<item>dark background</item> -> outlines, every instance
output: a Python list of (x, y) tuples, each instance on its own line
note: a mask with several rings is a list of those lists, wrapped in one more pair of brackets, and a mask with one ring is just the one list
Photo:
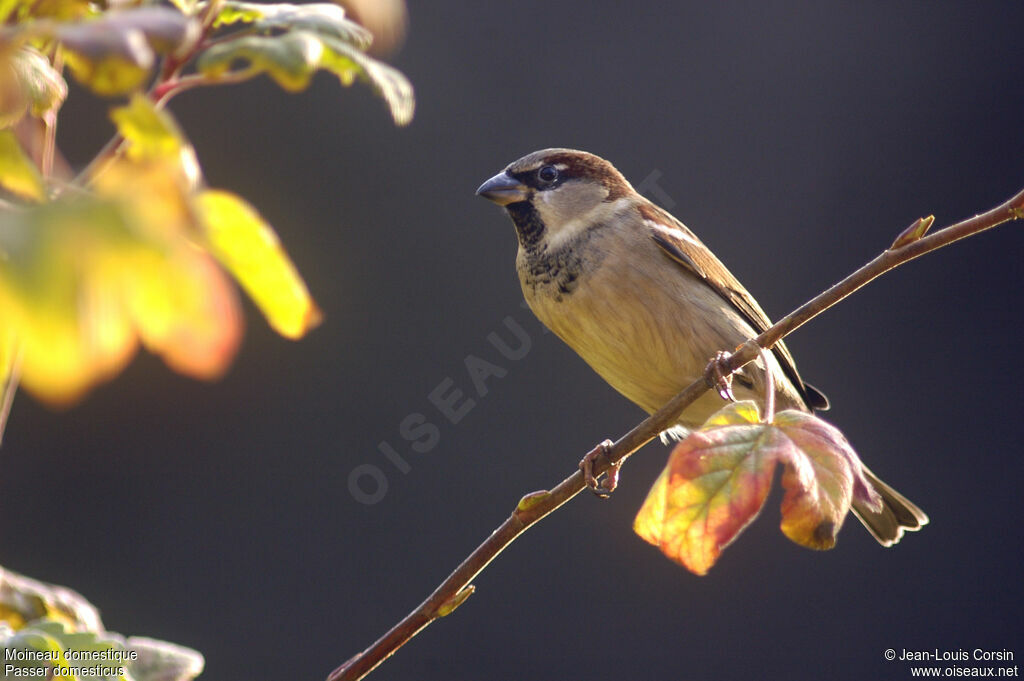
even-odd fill
[[(341, 91), (333, 77), (319, 76), (309, 92), (289, 97), (267, 81), (183, 94), (172, 107), (197, 148), (210, 184), (248, 196), (277, 229), (326, 315), (324, 325), (297, 345), (276, 336), (249, 305), (246, 340), (229, 375), (211, 386), (181, 378), (147, 355), (72, 410), (56, 414), (19, 395), (0, 457), (0, 562), (11, 569), (77, 589), (101, 608), (108, 629), (176, 641), (206, 654), (208, 679), (320, 679), (415, 607), (510, 512), (522, 494), (557, 484), (595, 442), (622, 433), (642, 417), (520, 307), (513, 228), (501, 211), (472, 195), (477, 185), (511, 160), (545, 146), (574, 146), (606, 156), (637, 183), (656, 170), (674, 212), (704, 239), (777, 318), (875, 255), (916, 217), (934, 213), (939, 227), (994, 206), (1024, 186), (1022, 7), (1017, 3), (830, 3), (562, 2), (470, 3), (440, 0), (411, 5), (411, 35), (395, 62), (417, 86), (418, 114), (408, 129), (394, 129), (382, 105), (363, 86)], [(431, 626), (374, 674), (374, 679), (821, 679), (910, 679), (909, 664), (883, 660), (884, 649), (1007, 649), (1022, 655), (1020, 548), (1022, 247), (1021, 226), (1009, 224), (886, 275), (790, 338), (804, 376), (827, 392), (835, 405), (828, 418), (842, 428), (868, 465), (930, 513), (932, 525), (885, 551), (851, 518), (833, 551), (817, 554), (790, 543), (778, 532), (778, 494), (706, 578), (689, 575), (632, 534), (631, 521), (669, 450), (652, 444), (626, 466), (620, 491), (603, 504), (584, 494), (524, 535), (476, 580), (478, 591), (456, 614)], [(75, 91), (62, 119), (61, 146), (74, 163), (84, 163), (111, 131), (102, 108)], [(532, 346), (524, 360), (504, 361), (486, 341), (508, 315), (529, 332)], [(446, 422), (426, 396), (446, 378), (477, 402), (460, 424)], [(379, 466), (389, 487), (377, 504), (358, 504), (348, 490), (349, 472), (363, 463)], [(421, 413), (440, 430), (440, 443), (428, 453), (413, 452), (398, 427), (410, 413)], [(478, 398), (462, 362), (472, 353), (508, 369)], [(403, 475), (376, 448), (388, 441), (411, 466)]]

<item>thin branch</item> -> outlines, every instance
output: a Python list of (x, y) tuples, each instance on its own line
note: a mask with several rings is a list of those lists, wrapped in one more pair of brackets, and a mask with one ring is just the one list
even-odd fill
[[(57, 109), (46, 112), (43, 116), (44, 134), (40, 168), (43, 178), (48, 180), (51, 176), (56, 152)], [(61, 48), (59, 44), (55, 47), (52, 62), (52, 67), (58, 74), (63, 72), (63, 58)]]
[(253, 70), (245, 69), (230, 71), (215, 78), (212, 78), (202, 74), (190, 74), (162, 83), (153, 89), (151, 96), (155, 104), (159, 108), (163, 107), (172, 97), (182, 92), (196, 87), (211, 86), (241, 83), (250, 79), (257, 75)]
[[(165, 57), (159, 73), (147, 94), (154, 103), (157, 108), (161, 108), (177, 93), (198, 85), (215, 84), (214, 82), (195, 82), (202, 79), (199, 75), (180, 77), (181, 69), (202, 49), (208, 46), (210, 33), (217, 14), (223, 5), (223, 0), (212, 0), (202, 8), (200, 18), (201, 34), (188, 52), (178, 57), (171, 55)], [(125, 142), (120, 133), (116, 133), (91, 160), (84, 169), (76, 175), (71, 184), (83, 186), (86, 181), (102, 173), (110, 162), (119, 155)], [(230, 78), (226, 78), (218, 82), (240, 82)]]
[(9, 364), (0, 370), (6, 370), (6, 375), (0, 383), (0, 444), (2, 444), (4, 434), (20, 378), (21, 356), (20, 347), (7, 347), (8, 355), (5, 359)]
[[(429, 597), (372, 645), (337, 668), (328, 676), (328, 681), (353, 681), (364, 677), (431, 622), (450, 613), (472, 593), (474, 587), (470, 583), (496, 556), (529, 527), (571, 499), (586, 487), (582, 472), (576, 471), (550, 491), (535, 492), (524, 497), (510, 517), (503, 523), (446, 578)], [(907, 229), (899, 236), (893, 246), (843, 280), (795, 310), (763, 333), (740, 346), (727, 362), (728, 370), (735, 371), (756, 358), (760, 350), (769, 348), (797, 328), (882, 274), (904, 263), (961, 239), (1008, 221), (1024, 217), (1024, 189), (1000, 206), (921, 238), (924, 229)], [(622, 461), (676, 422), (680, 414), (710, 387), (701, 379), (691, 384), (668, 403), (620, 438), (594, 466), (595, 475), (601, 474), (613, 464)]]

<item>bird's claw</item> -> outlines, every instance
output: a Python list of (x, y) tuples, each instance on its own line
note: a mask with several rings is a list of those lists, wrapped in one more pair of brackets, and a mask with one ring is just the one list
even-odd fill
[(727, 370), (727, 363), (732, 354), (724, 351), (719, 351), (709, 362), (705, 370), (704, 378), (708, 385), (718, 393), (722, 399), (731, 402), (735, 402), (736, 398), (732, 390), (732, 373)]
[(598, 477), (593, 474), (594, 465), (602, 458), (607, 459), (609, 451), (613, 444), (611, 440), (606, 439), (585, 455), (578, 465), (583, 474), (586, 484), (597, 497), (607, 499), (616, 488), (618, 483), (619, 474), (622, 462), (610, 463), (608, 469)]

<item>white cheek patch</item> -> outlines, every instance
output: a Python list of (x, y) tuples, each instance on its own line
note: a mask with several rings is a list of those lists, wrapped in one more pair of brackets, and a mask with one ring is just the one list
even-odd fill
[(545, 191), (539, 191), (534, 194), (534, 205), (546, 228), (544, 240), (549, 249), (557, 249), (568, 240), (582, 232), (590, 225), (602, 219), (614, 204), (604, 203), (609, 190), (599, 184), (586, 184), (571, 180), (557, 188)]

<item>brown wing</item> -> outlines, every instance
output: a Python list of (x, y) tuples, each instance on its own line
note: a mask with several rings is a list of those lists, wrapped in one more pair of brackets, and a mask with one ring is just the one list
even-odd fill
[[(702, 281), (730, 304), (759, 334), (771, 326), (771, 321), (756, 301), (727, 269), (688, 228), (666, 211), (650, 203), (644, 203), (638, 208), (651, 227), (651, 237), (667, 256)], [(783, 370), (799, 391), (805, 402), (811, 409), (828, 410), (829, 404), (826, 396), (812, 386), (805, 384), (797, 372), (794, 360), (784, 342), (780, 341), (772, 349)]]

